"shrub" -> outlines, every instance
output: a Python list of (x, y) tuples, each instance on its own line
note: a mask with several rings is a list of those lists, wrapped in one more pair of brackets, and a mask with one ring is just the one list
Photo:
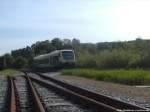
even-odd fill
[(87, 69), (71, 69), (69, 70), (63, 70), (62, 73), (64, 75), (71, 75), (84, 77), (88, 78), (92, 78), (98, 80), (100, 80), (110, 82), (125, 84), (131, 85), (135, 85), (150, 84), (150, 71), (136, 70), (103, 70), (99, 71), (101, 70)]
[(97, 58), (97, 66), (100, 68), (104, 68), (104, 69), (108, 68), (106, 69), (113, 68), (125, 68), (127, 67), (130, 60), (130, 54), (127, 52), (120, 50), (107, 51), (109, 50), (105, 51), (104, 51), (98, 54), (96, 60)]
[(139, 68), (140, 66), (141, 61), (141, 57), (139, 53), (135, 52), (127, 51), (120, 49), (116, 49), (118, 50), (106, 50), (101, 52), (97, 54), (96, 59), (96, 61), (98, 68), (103, 69), (116, 69), (120, 68), (118, 69), (122, 68), (126, 69), (133, 68)]
[(96, 67), (96, 65), (95, 56), (91, 54), (87, 51), (81, 51), (83, 52), (79, 52), (77, 53), (76, 62), (77, 67)]
[(26, 67), (27, 63), (28, 63), (26, 59), (20, 56), (16, 58), (14, 62), (14, 67), (17, 68), (22, 68)]

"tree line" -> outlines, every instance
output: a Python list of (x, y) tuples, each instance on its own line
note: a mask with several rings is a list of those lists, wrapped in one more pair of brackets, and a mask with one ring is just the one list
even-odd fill
[(6, 54), (0, 57), (0, 69), (9, 68), (24, 68), (28, 67), (28, 68), (32, 66), (33, 58), (33, 57), (43, 54), (49, 53), (55, 50), (66, 49), (73, 49), (73, 45), (77, 44), (78, 42), (79, 44), (79, 40), (75, 39), (69, 40), (71, 39), (64, 39), (62, 40), (58, 38), (55, 38), (51, 40), (39, 41), (38, 41), (30, 46), (28, 46), (24, 48), (11, 51), (11, 53), (10, 54)]
[(67, 39), (63, 39), (55, 38), (51, 40), (39, 41), (31, 45), (21, 49), (14, 50), (9, 54), (4, 54), (6, 55), (0, 57), (0, 67), (1, 69), (6, 68), (17, 68), (32, 67), (33, 57), (43, 54), (51, 52), (55, 50), (66, 49), (73, 49), (75, 50), (76, 58), (76, 67), (88, 68), (90, 67), (100, 69), (118, 69), (122, 68), (126, 69), (135, 68), (147, 69), (150, 68), (150, 40), (146, 40), (138, 38), (136, 40), (130, 41), (107, 42), (101, 42), (93, 44), (94, 43), (81, 43), (80, 40), (76, 39), (71, 39), (73, 40)]

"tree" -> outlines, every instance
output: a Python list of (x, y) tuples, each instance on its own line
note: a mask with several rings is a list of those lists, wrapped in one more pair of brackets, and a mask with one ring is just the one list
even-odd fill
[(72, 47), (73, 49), (72, 44), (70, 39), (63, 39), (62, 42), (62, 46), (63, 44), (62, 49), (72, 49)]
[(16, 58), (14, 62), (14, 67), (17, 68), (22, 68), (26, 67), (28, 63), (26, 59), (26, 58), (20, 56)]
[(33, 57), (33, 53), (32, 49), (28, 46), (25, 48), (24, 48), (12, 51), (11, 54), (14, 58), (15, 57), (21, 56), (27, 59), (31, 59), (29, 58)]
[(62, 47), (62, 42), (59, 38), (55, 38), (51, 40), (51, 44), (58, 50), (60, 50)]
[(48, 53), (56, 49), (55, 48), (49, 41), (50, 40), (48, 40), (44, 41), (36, 42), (36, 44), (33, 44), (31, 47), (35, 55), (36, 56), (42, 54)]
[(8, 68), (12, 67), (14, 62), (14, 58), (9, 54), (5, 54), (4, 56), (5, 62), (5, 67)]
[(43, 41), (39, 41), (30, 46), (28, 46), (24, 48), (12, 51), (11, 54), (7, 54), (4, 56), (0, 57), (0, 68), (7, 67), (11, 67), (13, 60), (14, 60), (14, 63), (15, 67), (23, 67), (28, 65), (28, 66), (32, 65), (33, 59), (35, 56), (47, 53), (49, 53), (55, 50), (66, 49), (74, 49), (76, 56), (76, 62), (78, 67), (90, 67), (110, 69), (115, 68), (113, 69), (120, 68), (150, 68), (150, 40), (146, 39), (148, 40), (137, 38), (137, 39), (133, 41), (129, 41), (119, 42), (121, 41), (115, 42), (100, 42), (95, 44), (91, 43), (80, 43), (80, 40), (74, 38), (72, 41), (68, 39), (64, 39), (62, 40), (58, 38), (55, 38), (50, 41), (48, 40)]
[(0, 70), (4, 69), (4, 56), (1, 56), (0, 59)]
[(73, 46), (77, 46), (80, 45), (80, 40), (74, 38), (73, 40), (72, 38), (72, 44)]

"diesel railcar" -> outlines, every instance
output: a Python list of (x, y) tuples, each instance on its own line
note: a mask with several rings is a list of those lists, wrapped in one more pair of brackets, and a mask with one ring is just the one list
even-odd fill
[(58, 67), (65, 67), (69, 66), (67, 67), (74, 66), (75, 64), (75, 55), (74, 50), (70, 50), (64, 49), (66, 50), (57, 50), (47, 54), (36, 56), (38, 57), (34, 57), (34, 67), (37, 68), (43, 68)]

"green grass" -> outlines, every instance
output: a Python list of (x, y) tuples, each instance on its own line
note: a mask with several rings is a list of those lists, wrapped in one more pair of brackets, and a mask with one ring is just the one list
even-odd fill
[(0, 71), (0, 75), (10, 76), (17, 75), (21, 74), (21, 72), (13, 69), (7, 69)]
[(67, 70), (62, 70), (62, 75), (78, 76), (100, 80), (104, 81), (117, 83), (131, 85), (144, 85), (148, 84), (149, 86), (150, 82), (150, 71), (138, 70), (102, 70), (86, 69), (71, 69)]

